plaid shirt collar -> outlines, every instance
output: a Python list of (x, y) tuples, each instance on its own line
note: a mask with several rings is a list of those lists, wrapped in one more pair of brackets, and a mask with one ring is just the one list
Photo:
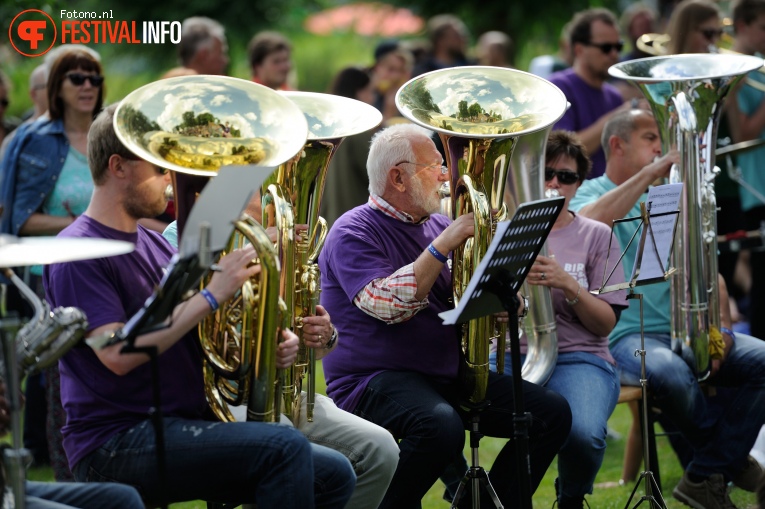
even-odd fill
[(429, 215), (423, 216), (419, 222), (415, 222), (411, 215), (403, 211), (397, 209), (390, 204), (381, 197), (374, 194), (370, 194), (367, 204), (372, 208), (380, 211), (388, 216), (406, 223), (421, 224), (428, 220), (430, 216)]

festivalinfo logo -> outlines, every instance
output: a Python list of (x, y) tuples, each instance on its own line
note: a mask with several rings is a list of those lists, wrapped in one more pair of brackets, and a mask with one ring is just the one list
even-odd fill
[(56, 43), (65, 44), (162, 44), (167, 43), (178, 44), (181, 40), (181, 21), (129, 21), (114, 19), (114, 10), (94, 11), (60, 10), (58, 24), (49, 13), (36, 9), (27, 9), (15, 16), (10, 25), (9, 32), (9, 39), (13, 48), (23, 56), (36, 57), (46, 54)]

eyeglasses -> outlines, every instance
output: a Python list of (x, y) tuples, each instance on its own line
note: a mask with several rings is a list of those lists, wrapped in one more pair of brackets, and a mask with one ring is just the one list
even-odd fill
[(427, 168), (432, 169), (440, 169), (440, 174), (444, 175), (448, 173), (448, 167), (444, 165), (440, 165), (419, 163), (403, 161), (396, 164), (396, 166), (403, 164), (410, 164)]
[(599, 48), (603, 54), (610, 54), (614, 49), (617, 53), (621, 52), (624, 46), (624, 41), (619, 41), (615, 43), (600, 43), (584, 42), (583, 44), (593, 47)]
[(99, 75), (91, 75), (80, 73), (75, 72), (73, 73), (68, 73), (66, 76), (74, 86), (80, 86), (84, 84), (87, 79), (93, 87), (100, 87), (104, 81), (104, 77)]
[(705, 28), (707, 29), (699, 29), (699, 31), (706, 39), (710, 41), (716, 38), (720, 38), (723, 33), (722, 29)]
[(576, 172), (566, 171), (560, 171), (552, 168), (546, 167), (545, 170), (545, 181), (551, 181), (555, 177), (557, 177), (560, 184), (569, 185), (573, 184), (579, 181), (579, 177)]
[(7, 98), (2, 98), (4, 99), (0, 99), (0, 106), (4, 107), (8, 107), (8, 106), (10, 102)]

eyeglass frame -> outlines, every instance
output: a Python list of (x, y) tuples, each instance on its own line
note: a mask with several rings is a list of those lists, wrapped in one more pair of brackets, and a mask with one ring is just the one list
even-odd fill
[(615, 49), (619, 54), (623, 49), (625, 44), (623, 40), (619, 40), (618, 42), (614, 43), (610, 42), (606, 43), (593, 43), (590, 41), (580, 41), (584, 45), (598, 48), (603, 54), (608, 55), (611, 51)]
[[(416, 166), (420, 166), (433, 169), (437, 169), (437, 165), (433, 164), (418, 163), (406, 161), (402, 161), (393, 166), (397, 166), (403, 164), (411, 164)], [(441, 175), (445, 175), (450, 171), (446, 165), (441, 164), (440, 169)]]
[[(560, 170), (549, 167), (545, 167), (545, 182), (550, 182), (553, 178), (557, 177), (560, 184), (565, 185), (572, 185), (576, 183), (581, 181), (579, 174), (575, 172), (567, 170)], [(568, 182), (564, 181), (570, 178), (569, 175), (575, 176), (575, 180)], [(547, 178), (549, 173), (551, 174), (550, 178)], [(562, 179), (561, 177), (565, 175)]]

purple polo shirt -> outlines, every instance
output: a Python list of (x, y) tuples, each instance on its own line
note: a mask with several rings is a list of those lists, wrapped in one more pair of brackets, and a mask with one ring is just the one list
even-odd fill
[[(137, 233), (128, 233), (110, 228), (82, 214), (75, 222), (60, 233), (58, 237), (89, 237), (127, 241), (135, 244), (135, 251), (121, 256), (56, 264), (46, 267), (43, 274), (46, 297), (51, 306), (75, 306), (84, 311), (88, 319), (88, 331), (110, 323), (125, 322), (139, 310), (161, 279), (174, 250), (162, 236), (139, 226)], [(150, 365), (146, 363), (119, 377), (103, 365), (89, 346), (83, 340), (59, 360), (61, 379), (61, 400), (68, 419), (62, 430), (64, 448), (72, 468), (84, 457), (102, 445), (117, 433), (128, 430), (148, 418), (149, 410), (153, 407)], [(194, 329), (159, 357), (162, 410), (165, 415), (200, 419), (207, 408), (202, 379), (202, 360)]]
[(364, 204), (346, 213), (334, 223), (319, 258), (322, 286), (321, 303), (329, 312), (340, 336), (338, 346), (323, 361), (328, 393), (340, 408), (352, 412), (357, 405), (369, 381), (378, 373), (388, 370), (417, 372), (444, 381), (455, 380), (458, 372), (459, 342), (456, 327), (443, 325), (438, 313), (453, 308), (450, 270), (445, 264), (428, 296), (429, 304), (407, 321), (390, 325), (361, 311), (353, 302), (355, 295), (374, 279), (387, 277), (402, 267), (413, 262), (448, 225), (449, 219), (437, 213), (421, 224), (404, 223)]

